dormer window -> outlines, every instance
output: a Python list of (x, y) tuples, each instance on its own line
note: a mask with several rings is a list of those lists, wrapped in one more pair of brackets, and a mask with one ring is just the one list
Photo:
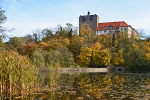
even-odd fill
[(113, 28), (118, 28), (116, 26)]
[(107, 26), (103, 27), (106, 29), (107, 29)]
[(99, 28), (102, 29), (102, 28), (103, 27)]
[(112, 29), (112, 25), (110, 25), (109, 28)]

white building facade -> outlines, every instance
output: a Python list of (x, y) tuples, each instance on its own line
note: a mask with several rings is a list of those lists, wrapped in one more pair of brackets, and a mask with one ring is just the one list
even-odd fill
[(131, 38), (132, 35), (138, 35), (134, 28), (133, 28), (125, 22), (124, 21), (120, 21), (118, 22), (113, 22), (99, 23), (97, 28), (96, 29), (96, 34), (97, 36), (102, 34), (106, 34), (111, 33), (109, 34), (113, 33), (122, 31), (122, 30), (126, 32), (129, 38)]

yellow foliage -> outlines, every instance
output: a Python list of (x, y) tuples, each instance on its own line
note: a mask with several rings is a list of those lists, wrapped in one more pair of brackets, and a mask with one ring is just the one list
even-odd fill
[(78, 64), (80, 64), (82, 66), (88, 66), (90, 64), (91, 60), (92, 57), (92, 61), (93, 65), (97, 66), (95, 67), (102, 65), (109, 65), (110, 63), (110, 57), (111, 59), (110, 51), (107, 49), (102, 50), (101, 48), (102, 48), (101, 44), (97, 42), (94, 44), (93, 44), (91, 48), (89, 48), (85, 46), (84, 45), (81, 49), (80, 55), (78, 56), (79, 60), (78, 58)]
[(137, 49), (138, 51), (139, 49), (139, 47), (137, 45), (133, 44), (132, 43), (132, 47)]
[(118, 65), (122, 66), (124, 63), (125, 62), (123, 58), (122, 52), (123, 51), (119, 50), (116, 57), (115, 57), (113, 62), (114, 62), (115, 65), (120, 66)]
[(94, 43), (92, 47), (91, 47), (93, 51), (93, 55), (95, 55), (96, 52), (99, 52), (102, 47), (101, 47), (100, 43), (96, 42), (95, 45)]
[(150, 42), (146, 42), (145, 47), (144, 45), (145, 53), (145, 58), (146, 62), (148, 62), (149, 64), (150, 60)]
[(80, 33), (79, 31), (80, 36), (86, 37), (87, 35), (91, 35), (92, 31), (88, 24), (83, 24), (80, 28)]
[(84, 46), (82, 47), (81, 48), (80, 55), (77, 57), (79, 58), (77, 62), (80, 66), (86, 66), (86, 67), (90, 64), (91, 58), (92, 49), (85, 46)]
[(150, 42), (146, 42), (146, 44), (144, 48), (145, 48), (145, 51), (149, 53), (150, 51)]
[(48, 46), (48, 44), (44, 42), (40, 42), (38, 45), (40, 51), (42, 52), (43, 50), (47, 50)]
[(102, 46), (101, 47), (100, 43), (96, 42), (97, 43), (93, 44), (92, 48), (91, 46), (93, 53), (92, 58), (93, 56), (94, 65), (98, 66), (101, 65), (108, 65), (110, 62), (111, 54), (110, 56), (110, 51), (107, 49), (101, 50)]
[(40, 42), (38, 45), (41, 47), (46, 45), (48, 44), (44, 42)]
[(70, 45), (68, 44), (70, 43), (69, 39), (63, 37), (59, 37), (57, 40), (57, 43), (59, 43), (63, 45), (64, 46)]

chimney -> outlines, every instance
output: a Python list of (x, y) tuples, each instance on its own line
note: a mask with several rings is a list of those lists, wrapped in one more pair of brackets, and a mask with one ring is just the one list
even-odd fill
[(88, 10), (88, 14), (90, 17), (90, 12)]

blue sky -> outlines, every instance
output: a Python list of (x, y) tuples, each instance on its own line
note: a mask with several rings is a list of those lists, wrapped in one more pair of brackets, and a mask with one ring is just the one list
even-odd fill
[(150, 0), (18, 0), (22, 2), (19, 2), (16, 0), (0, 0), (0, 6), (6, 11), (5, 14), (7, 16), (7, 20), (5, 24), (2, 25), (8, 29), (16, 28), (15, 29), (15, 30), (7, 34), (14, 36), (24, 36), (27, 34), (32, 34), (33, 31), (37, 29), (52, 28), (57, 27), (57, 25), (60, 25), (64, 27), (66, 23), (70, 23), (74, 25), (76, 27), (78, 27), (79, 23), (79, 16), (82, 15), (86, 15), (88, 11), (89, 10), (91, 14), (97, 14), (99, 17), (99, 22), (121, 21), (124, 21), (136, 29), (143, 29), (146, 34), (146, 35), (150, 35)]

